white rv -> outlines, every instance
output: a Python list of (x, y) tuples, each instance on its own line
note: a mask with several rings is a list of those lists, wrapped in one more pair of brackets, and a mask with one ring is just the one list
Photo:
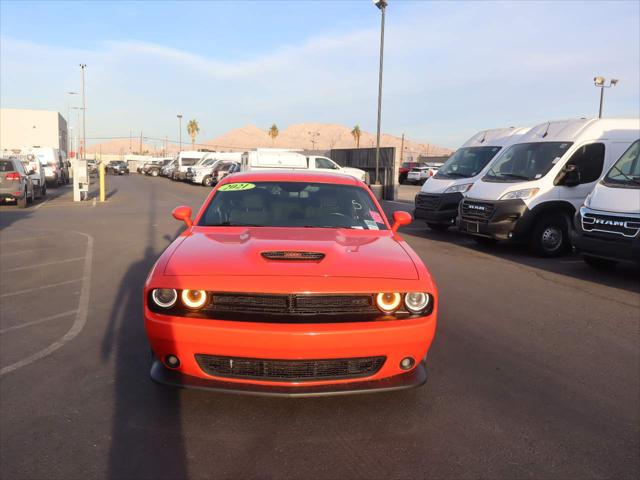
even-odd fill
[(471, 186), (459, 206), (458, 224), (460, 231), (472, 235), (481, 242), (494, 242), (498, 240), (525, 240), (540, 256), (557, 256), (567, 251), (570, 245), (569, 235), (573, 216), (602, 175), (640, 135), (639, 119), (575, 119), (543, 123), (533, 128), (494, 160), (482, 178)]
[(597, 268), (610, 267), (619, 262), (633, 262), (640, 267), (640, 140), (636, 140), (610, 169), (585, 200), (584, 204), (574, 218), (575, 229), (572, 238), (574, 246), (587, 263)]
[(305, 156), (293, 150), (281, 149), (263, 149), (259, 148), (255, 150), (246, 152), (242, 155), (241, 166), (241, 171), (245, 171), (257, 169), (278, 169), (282, 168), (291, 169), (303, 169), (332, 172), (345, 174), (353, 177), (361, 181), (365, 182), (367, 178), (367, 174), (362, 170), (354, 168), (340, 166), (328, 157), (316, 156)]
[(429, 227), (434, 230), (443, 231), (455, 224), (455, 220), (458, 214), (458, 206), (465, 192), (471, 188), (486, 172), (490, 163), (501, 152), (517, 141), (527, 132), (529, 128), (516, 128), (513, 127), (481, 131), (465, 142), (423, 185), (420, 192), (415, 196), (415, 204), (414, 217), (425, 221)]

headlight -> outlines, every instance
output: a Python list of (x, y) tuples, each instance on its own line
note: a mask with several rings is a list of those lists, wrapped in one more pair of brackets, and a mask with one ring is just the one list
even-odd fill
[(584, 202), (584, 206), (589, 207), (590, 207), (592, 197), (593, 193), (593, 190), (586, 198)]
[(405, 294), (405, 298), (404, 302), (407, 309), (412, 313), (420, 313), (426, 309), (429, 304), (430, 300), (429, 295), (423, 292), (410, 292)]
[(398, 309), (401, 303), (402, 298), (400, 294), (396, 292), (390, 293), (378, 293), (376, 296), (376, 304), (380, 310), (386, 313), (391, 313)]
[(175, 289), (154, 289), (152, 292), (152, 298), (154, 302), (157, 305), (162, 308), (170, 308), (176, 303), (178, 295)]
[(455, 185), (448, 188), (443, 192), (445, 193), (463, 193), (469, 190), (473, 185), (473, 183), (467, 183), (465, 184)]
[(520, 199), (527, 199), (531, 198), (537, 194), (540, 188), (529, 188), (527, 189), (523, 189), (510, 192), (503, 195), (499, 200)]
[(204, 306), (207, 300), (207, 295), (206, 291), (202, 290), (190, 290), (186, 289), (182, 291), (181, 296), (182, 301), (185, 306), (191, 309), (198, 309)]

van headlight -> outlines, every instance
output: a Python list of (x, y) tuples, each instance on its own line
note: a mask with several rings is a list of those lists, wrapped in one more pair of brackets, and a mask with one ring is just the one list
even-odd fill
[(154, 289), (151, 296), (155, 304), (162, 308), (168, 309), (175, 305), (178, 297), (177, 291), (174, 289)]
[(523, 189), (509, 192), (500, 197), (500, 200), (521, 199), (523, 200), (531, 198), (537, 194), (540, 189), (538, 188), (529, 188), (527, 189)]
[(590, 207), (592, 197), (593, 193), (593, 190), (591, 193), (589, 193), (585, 199), (584, 204), (584, 206), (589, 207)]
[(405, 294), (404, 301), (405, 306), (409, 312), (416, 314), (421, 313), (428, 307), (430, 302), (430, 297), (428, 293), (422, 292), (409, 292)]
[(379, 309), (385, 313), (392, 313), (397, 310), (400, 306), (402, 301), (402, 297), (400, 293), (394, 292), (387, 292), (385, 293), (378, 293), (376, 296), (376, 304)]
[(182, 291), (181, 296), (182, 303), (188, 308), (196, 310), (202, 308), (205, 304), (207, 300), (207, 295), (206, 291), (202, 290), (192, 290), (186, 289)]
[(467, 183), (465, 184), (455, 185), (447, 188), (444, 192), (445, 193), (464, 193), (468, 191), (473, 185), (473, 183)]

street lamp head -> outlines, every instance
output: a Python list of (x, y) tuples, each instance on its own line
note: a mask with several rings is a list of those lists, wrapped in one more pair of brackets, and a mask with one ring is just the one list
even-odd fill
[(594, 84), (599, 87), (604, 85), (605, 81), (605, 78), (601, 76), (596, 76), (598, 77), (594, 77)]
[(619, 81), (619, 79), (613, 79), (610, 81), (610, 85), (613, 86), (617, 85)]
[(388, 1), (386, 0), (372, 0), (373, 4), (378, 8), (382, 10), (383, 9), (388, 5)]
[(179, 119), (180, 119), (184, 116), (182, 114), (178, 114), (177, 117)]

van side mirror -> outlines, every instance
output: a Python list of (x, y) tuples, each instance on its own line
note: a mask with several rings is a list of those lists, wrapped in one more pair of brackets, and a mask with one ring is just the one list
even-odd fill
[(581, 175), (579, 170), (577, 166), (569, 164), (564, 167), (563, 168), (553, 184), (558, 185), (563, 185), (568, 187), (572, 187), (580, 184), (581, 180)]
[(191, 217), (192, 213), (190, 206), (180, 206), (175, 208), (172, 212), (173, 217), (178, 220), (183, 221), (186, 225), (189, 229), (193, 224)]
[(394, 222), (392, 226), (392, 230), (395, 234), (400, 226), (411, 224), (412, 220), (412, 217), (410, 213), (403, 211), (395, 211), (393, 214), (393, 218)]

